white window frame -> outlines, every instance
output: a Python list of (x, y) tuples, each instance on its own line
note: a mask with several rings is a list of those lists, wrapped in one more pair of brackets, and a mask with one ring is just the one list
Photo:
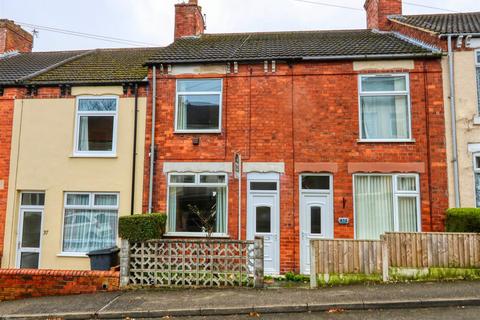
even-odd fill
[[(64, 239), (65, 221), (66, 209), (90, 209), (117, 210), (117, 219), (120, 213), (119, 211), (120, 197), (119, 193), (113, 192), (64, 192), (64, 206), (62, 219), (61, 230), (61, 244), (60, 242), (61, 252), (56, 256), (63, 257), (87, 257), (87, 252), (74, 252), (64, 251)], [(115, 195), (117, 198), (117, 206), (102, 206), (94, 205), (94, 199), (96, 195)], [(89, 195), (89, 205), (67, 205), (67, 199), (68, 195)], [(118, 226), (115, 232), (115, 242), (118, 238)]]
[[(385, 143), (394, 142), (413, 142), (415, 141), (412, 136), (412, 127), (411, 104), (411, 99), (410, 80), (409, 73), (392, 73), (390, 74), (360, 74), (358, 77), (358, 90), (359, 94), (358, 101), (359, 137), (359, 142), (365, 142), (380, 143), (387, 142)], [(362, 133), (363, 120), (362, 111), (362, 97), (374, 96), (401, 96), (403, 95), (407, 97), (407, 110), (408, 122), (407, 120), (408, 128), (408, 138), (404, 139), (373, 139), (363, 138)], [(362, 79), (367, 78), (372, 78), (375, 77), (404, 77), (406, 82), (406, 91), (373, 91), (363, 92)]]
[[(116, 157), (117, 143), (118, 122), (119, 104), (119, 96), (79, 96), (76, 99), (75, 113), (76, 115), (75, 122), (74, 145), (73, 157)], [(95, 117), (96, 116), (113, 116), (114, 119), (112, 137), (112, 151), (79, 151), (79, 140), (80, 120), (81, 116)], [(80, 100), (86, 100), (84, 99), (93, 100), (114, 99), (116, 102), (116, 111), (79, 111), (79, 106)]]
[[(416, 198), (417, 210), (417, 232), (422, 232), (422, 224), (421, 217), (422, 219), (421, 206), (421, 200), (420, 179), (419, 174), (412, 173), (392, 174), (388, 173), (382, 174), (357, 173), (353, 175), (353, 185), (352, 183), (353, 191), (354, 219), (354, 236), (357, 240), (357, 227), (356, 220), (357, 218), (355, 198), (356, 198), (355, 181), (356, 178), (362, 176), (388, 176), (392, 177), (393, 203), (393, 230), (390, 232), (399, 232), (398, 200), (399, 197), (409, 197)], [(398, 177), (414, 177), (416, 182), (416, 191), (402, 191), (398, 190)]]
[[(189, 78), (187, 79), (177, 79), (176, 82), (175, 108), (175, 116), (174, 123), (175, 133), (221, 133), (222, 129), (222, 115), (223, 107), (222, 109), (223, 101), (223, 78), (200, 78), (196, 79)], [(179, 96), (182, 95), (219, 95), (220, 99), (219, 104), (219, 123), (217, 129), (179, 129), (178, 126), (179, 97)], [(196, 92), (182, 91), (178, 91), (179, 86), (179, 82), (184, 81), (203, 81), (214, 80), (220, 80), (221, 86), (220, 91), (204, 92)]]
[(476, 179), (476, 175), (479, 174), (480, 176), (480, 167), (477, 166), (477, 158), (480, 158), (480, 153), (474, 153), (473, 156), (473, 179), (474, 193), (475, 207), (477, 208), (479, 207), (477, 204), (478, 199), (476, 190), (477, 184)]
[[(165, 236), (180, 237), (205, 237), (209, 235), (204, 232), (178, 232), (169, 230), (170, 223), (169, 222), (170, 216), (169, 211), (170, 187), (217, 187), (222, 186), (226, 187), (226, 198), (225, 227), (226, 233), (213, 233), (211, 237), (222, 238), (228, 238), (228, 213), (229, 201), (228, 174), (223, 172), (215, 173), (210, 172), (208, 173), (186, 173), (184, 172), (180, 173), (172, 172), (167, 175), (167, 218), (166, 231)], [(200, 176), (206, 176), (204, 175), (217, 176), (225, 176), (225, 183), (200, 183)], [(180, 176), (191, 175), (195, 175), (194, 183), (171, 183), (171, 176), (176, 176), (174, 175)]]

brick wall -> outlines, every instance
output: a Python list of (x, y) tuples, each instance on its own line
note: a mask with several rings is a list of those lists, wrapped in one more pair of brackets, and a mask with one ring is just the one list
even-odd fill
[(93, 293), (101, 291), (115, 291), (119, 290), (119, 272), (81, 271), (32, 270), (22, 269), (0, 269), (0, 301), (46, 296), (61, 295), (67, 295)]
[(0, 173), (0, 262), (3, 255), (5, 224), (7, 204), (10, 161), (11, 142), (12, 134), (13, 111), (14, 107), (14, 99), (17, 95), (21, 94), (21, 90), (6, 88), (3, 96), (0, 96)]
[[(426, 170), (420, 174), (422, 231), (441, 231), (444, 227), (444, 210), (448, 207), (442, 78), (439, 60), (416, 60), (414, 70), (383, 70), (378, 72), (409, 72), (411, 84), (412, 116), (412, 130), (415, 143), (359, 143), (358, 96), (358, 72), (353, 71), (352, 62), (310, 63), (299, 63), (290, 67), (286, 64), (278, 64), (276, 73), (264, 73), (263, 64), (241, 65), (239, 73), (224, 76), (223, 121), (221, 134), (174, 134), (175, 86), (176, 77), (158, 74), (156, 137), (155, 142), (157, 151), (154, 172), (154, 211), (166, 211), (166, 178), (162, 171), (164, 161), (233, 161), (233, 152), (240, 152), (246, 162), (285, 162), (286, 172), (281, 177), (280, 239), (281, 272), (299, 269), (299, 197), (298, 174), (294, 169), (296, 163), (330, 163), (339, 168), (334, 175), (334, 208), (335, 220), (334, 233), (336, 238), (352, 238), (354, 234), (352, 175), (348, 170), (349, 163), (422, 163)], [(237, 238), (238, 184), (230, 176), (228, 209), (229, 235), (233, 238)], [(246, 183), (244, 174), (242, 205), (242, 238), (246, 237)], [(149, 160), (147, 156), (145, 167), (144, 209), (147, 210)], [(147, 149), (150, 144), (151, 113), (147, 118)], [(350, 223), (344, 227), (336, 222), (338, 217), (350, 217)], [(193, 137), (200, 137), (200, 146), (194, 146), (192, 142)]]

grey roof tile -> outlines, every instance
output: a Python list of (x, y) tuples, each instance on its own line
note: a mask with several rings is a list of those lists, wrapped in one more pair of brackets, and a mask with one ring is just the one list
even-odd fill
[(381, 33), (368, 30), (342, 30), (340, 31), (314, 31), (292, 32), (249, 33), (227, 34), (205, 34), (199, 37), (188, 37), (179, 39), (167, 47), (161, 48), (146, 63), (182, 63), (228, 61), (255, 60), (280, 59), (321, 58), (344, 56), (389, 55), (431, 55), (433, 51), (406, 41), (390, 33)]
[(480, 33), (480, 12), (470, 12), (466, 13), (437, 14), (419, 15), (403, 15), (390, 17), (390, 20), (395, 21), (415, 27), (427, 30), (437, 34), (455, 34), (476, 33)]

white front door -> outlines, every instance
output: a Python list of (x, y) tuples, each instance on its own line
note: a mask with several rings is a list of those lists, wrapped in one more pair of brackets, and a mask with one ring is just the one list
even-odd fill
[[(300, 215), (300, 256), (301, 274), (310, 274), (310, 240), (315, 239), (333, 239), (333, 215), (330, 186), (331, 186), (331, 176), (301, 176)], [(324, 183), (311, 183), (317, 179), (324, 179)], [(309, 188), (315, 186), (314, 190)], [(310, 184), (306, 183), (305, 181), (310, 182)], [(303, 180), (303, 187), (302, 184), (302, 178)]]
[(35, 209), (20, 209), (20, 225), (17, 246), (17, 268), (35, 269), (39, 269), (39, 261), (41, 249), (41, 230), (43, 214), (43, 210)]
[(40, 266), (41, 242), (42, 232), (42, 225), (44, 209), (44, 201), (45, 197), (43, 193), (21, 193), (21, 204), (19, 212), (18, 234), (17, 241), (16, 267), (24, 269), (38, 269)]
[(250, 174), (248, 177), (248, 206), (247, 229), (247, 240), (253, 240), (256, 236), (260, 236), (264, 238), (264, 270), (265, 274), (276, 275), (280, 272), (280, 247), (279, 232), (280, 228), (279, 219), (279, 186), (278, 175), (270, 174)]

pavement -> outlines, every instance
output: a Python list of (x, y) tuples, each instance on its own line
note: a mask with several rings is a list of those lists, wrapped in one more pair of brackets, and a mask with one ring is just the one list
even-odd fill
[(47, 297), (4, 302), (0, 302), (0, 319), (90, 319), (94, 318), (101, 319), (150, 318), (198, 316), (221, 316), (313, 312), (311, 313), (333, 310), (371, 310), (404, 309), (468, 306), (480, 306), (480, 282), (457, 281), (452, 282), (357, 285), (315, 289), (291, 288), (259, 289), (163, 289), (139, 290), (71, 296)]

